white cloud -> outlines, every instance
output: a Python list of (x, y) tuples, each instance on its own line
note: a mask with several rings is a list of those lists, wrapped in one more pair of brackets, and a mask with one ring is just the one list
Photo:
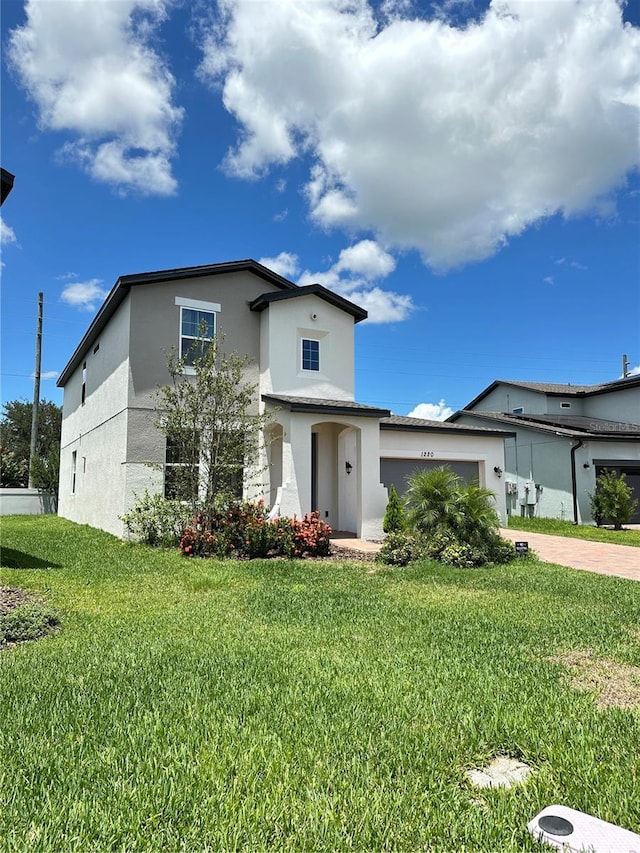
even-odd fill
[(300, 269), (298, 256), (292, 253), (284, 252), (280, 252), (277, 256), (260, 258), (258, 262), (272, 270), (278, 274), (286, 278), (291, 279), (298, 275)]
[(108, 291), (101, 287), (102, 279), (91, 279), (84, 282), (76, 282), (66, 287), (62, 292), (60, 297), (62, 301), (74, 307), (89, 311), (94, 311), (99, 303), (107, 296)]
[(307, 269), (301, 270), (299, 257), (292, 253), (283, 252), (276, 256), (260, 258), (260, 263), (303, 286), (317, 283), (343, 296), (368, 311), (368, 321), (377, 324), (404, 321), (415, 308), (411, 297), (382, 289), (375, 282), (389, 275), (396, 267), (395, 259), (372, 240), (364, 240), (341, 251), (338, 260), (326, 270), (313, 272)]
[[(640, 375), (640, 365), (635, 366), (629, 369), (627, 375), (630, 376)], [(619, 377), (622, 378), (624, 377)]]
[(239, 142), (227, 155), (226, 167), (238, 176), (254, 177), (304, 154), (314, 161), (305, 189), (312, 217), (321, 226), (371, 230), (386, 247), (416, 247), (432, 267), (445, 268), (488, 257), (531, 225), (559, 212), (567, 216), (598, 209), (638, 162), (638, 109), (640, 105), (640, 30), (623, 23), (617, 0), (565, 0), (561, 2), (493, 1), (483, 18), (460, 28), (442, 19), (422, 20), (403, 2), (385, 2), (380, 21), (366, 0), (298, 0), (294, 3), (257, 3), (252, 0), (221, 0), (224, 17), (204, 42), (203, 75), (221, 84), (224, 104), (241, 124)]
[(171, 173), (171, 159), (175, 151), (174, 137), (180, 124), (183, 111), (172, 104), (174, 80), (161, 58), (149, 45), (156, 26), (164, 19), (171, 0), (83, 0), (77, 2), (52, 2), (48, 0), (29, 0), (26, 4), (27, 23), (11, 31), (8, 56), (22, 84), (38, 107), (41, 127), (48, 130), (72, 132), (78, 138), (63, 145), (63, 151), (81, 163), (94, 179), (114, 185), (121, 191), (134, 190), (143, 194), (169, 195), (176, 190), (176, 182)]
[[(49, 380), (57, 379), (59, 375), (59, 371), (45, 371), (40, 374), (40, 379), (44, 381)], [(31, 376), (32, 380), (35, 377), (35, 373), (32, 373)]]
[(419, 403), (407, 416), (429, 420), (444, 421), (455, 412), (451, 407), (447, 406), (444, 397), (437, 403)]
[(555, 281), (553, 276), (547, 276), (543, 279), (544, 283), (551, 285), (554, 285), (554, 281)]
[(0, 245), (6, 245), (16, 243), (17, 239), (14, 230), (2, 219), (0, 219)]

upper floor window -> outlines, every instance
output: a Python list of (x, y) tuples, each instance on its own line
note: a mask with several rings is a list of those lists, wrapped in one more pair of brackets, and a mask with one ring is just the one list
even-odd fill
[(307, 339), (302, 338), (302, 370), (309, 371), (319, 371), (320, 367), (319, 348), (320, 344), (319, 340)]
[(515, 414), (523, 414), (523, 410), (524, 411), (523, 407), (517, 407), (512, 409), (512, 413)]
[(571, 407), (571, 403), (569, 402), (561, 402), (561, 404), (560, 405), (562, 409), (570, 409)]
[(216, 313), (220, 311), (220, 305), (216, 303), (211, 303), (179, 297), (175, 297), (175, 304), (180, 307), (180, 355), (184, 360), (186, 365), (192, 367), (196, 361), (204, 356), (215, 336), (216, 330)]

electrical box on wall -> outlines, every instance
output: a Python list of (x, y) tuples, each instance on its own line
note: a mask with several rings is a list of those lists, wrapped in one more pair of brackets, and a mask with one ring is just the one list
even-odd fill
[(506, 494), (509, 495), (513, 495), (517, 494), (517, 485), (515, 482), (507, 481), (505, 482)]
[(528, 504), (536, 504), (536, 489), (534, 481), (526, 481), (524, 485), (525, 485), (525, 502)]

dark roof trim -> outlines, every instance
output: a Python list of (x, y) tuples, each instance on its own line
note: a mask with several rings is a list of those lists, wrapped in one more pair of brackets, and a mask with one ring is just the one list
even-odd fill
[(15, 176), (4, 168), (0, 167), (1, 185), (1, 189), (0, 204), (4, 203), (4, 202), (12, 190), (14, 184)]
[(390, 410), (382, 409), (348, 401), (341, 401), (306, 398), (299, 398), (280, 395), (262, 394), (262, 401), (284, 405), (290, 412), (303, 412), (323, 414), (333, 414), (363, 417), (382, 418), (390, 415)]
[[(435, 433), (446, 433), (458, 435), (469, 435), (487, 437), (511, 438), (516, 436), (515, 432), (505, 430), (453, 424), (445, 422), (422, 421), (422, 422), (409, 423), (405, 420), (397, 419), (393, 417), (381, 419), (380, 427), (385, 430), (430, 432)], [(416, 421), (420, 419), (410, 419)]]
[(262, 294), (250, 304), (251, 310), (260, 312), (264, 310), (273, 302), (310, 295), (315, 295), (332, 305), (352, 315), (356, 323), (368, 318), (368, 312), (365, 310), (319, 284), (313, 284), (297, 288), (293, 291), (273, 292)]
[(119, 277), (58, 379), (57, 386), (63, 387), (105, 327), (119, 306), (124, 300), (133, 286), (238, 272), (249, 271), (271, 284), (284, 290), (298, 290), (297, 285), (251, 259), (214, 264), (165, 270), (129, 275)]

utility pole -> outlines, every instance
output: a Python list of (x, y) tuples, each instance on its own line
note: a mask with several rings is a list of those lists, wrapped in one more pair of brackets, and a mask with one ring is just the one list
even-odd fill
[(623, 354), (622, 359), (623, 378), (627, 378), (629, 374), (628, 375), (629, 362), (627, 356), (627, 354)]
[(33, 481), (32, 464), (35, 459), (37, 450), (40, 390), (41, 366), (41, 356), (43, 313), (43, 292), (38, 293), (38, 315), (36, 336), (35, 359), (34, 386), (34, 393), (32, 409), (32, 419), (29, 464), (28, 487), (34, 488)]

